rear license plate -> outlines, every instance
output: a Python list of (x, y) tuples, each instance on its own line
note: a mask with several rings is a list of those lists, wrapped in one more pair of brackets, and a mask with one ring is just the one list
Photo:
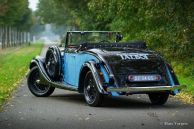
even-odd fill
[(128, 78), (129, 81), (132, 82), (146, 82), (159, 81), (161, 80), (161, 76), (159, 75), (129, 75)]

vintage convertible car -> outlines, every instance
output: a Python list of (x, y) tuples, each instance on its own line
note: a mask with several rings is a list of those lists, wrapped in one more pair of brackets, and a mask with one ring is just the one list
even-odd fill
[(178, 93), (181, 89), (187, 87), (184, 85), (180, 85), (175, 74), (170, 66), (160, 55), (153, 51), (147, 50), (146, 43), (142, 41), (124, 42), (119, 42), (122, 38), (120, 32), (104, 31), (71, 31), (67, 32), (65, 46), (63, 49), (56, 46), (51, 46), (47, 51), (45, 58), (38, 56), (32, 59), (30, 66), (30, 71), (27, 77), (28, 86), (30, 91), (36, 96), (41, 97), (48, 96), (52, 94), (55, 88), (60, 88), (68, 90), (77, 91), (84, 94), (87, 104), (91, 106), (99, 106), (102, 102), (103, 96), (108, 95), (114, 96), (138, 94), (148, 94), (152, 104), (162, 105), (167, 101), (169, 94), (174, 95)]

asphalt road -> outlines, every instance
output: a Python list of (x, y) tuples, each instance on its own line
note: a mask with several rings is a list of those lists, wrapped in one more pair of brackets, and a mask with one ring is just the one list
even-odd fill
[[(53, 95), (49, 97), (42, 98), (33, 96), (29, 91), (26, 83), (26, 79), (24, 78), (19, 87), (13, 94), (9, 101), (4, 106), (4, 110), (0, 114), (0, 129), (139, 129), (143, 128), (148, 129), (163, 129), (167, 128), (182, 129), (194, 129), (194, 105), (184, 104), (173, 97), (170, 97), (169, 101), (163, 106), (155, 106), (151, 105), (147, 96), (145, 95), (136, 95), (120, 97), (105, 97), (103, 107), (90, 107), (86, 105), (83, 95), (73, 92), (56, 89)], [(44, 50), (42, 54), (46, 53)]]

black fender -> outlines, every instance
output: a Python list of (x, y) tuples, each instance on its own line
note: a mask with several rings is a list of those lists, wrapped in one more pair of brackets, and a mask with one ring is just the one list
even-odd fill
[(166, 62), (166, 66), (171, 76), (174, 83), (174, 85), (180, 85), (180, 84), (176, 75), (171, 65), (167, 63)]
[(44, 66), (45, 60), (46, 59), (40, 56), (37, 56), (33, 58), (30, 63), (29, 68), (30, 69), (31, 69), (39, 64), (38, 63), (38, 62), (42, 63)]
[(108, 94), (108, 92), (104, 90), (102, 83), (99, 76), (97, 68), (96, 69), (97, 63), (94, 61), (89, 61), (83, 64), (81, 69), (80, 71), (79, 80), (78, 91), (81, 93), (83, 93), (84, 83), (83, 84), (85, 76), (88, 71), (91, 71), (93, 75), (95, 82), (96, 82), (99, 93), (104, 94)]
[[(166, 69), (166, 73), (168, 77), (169, 83), (169, 85), (173, 86), (180, 85), (180, 84), (171, 66), (169, 65), (171, 64), (165, 63)], [(180, 89), (178, 90), (170, 91), (171, 96), (172, 95), (176, 95), (179, 91), (180, 93)]]
[(31, 69), (36, 66), (39, 68), (39, 71), (42, 76), (44, 76), (44, 79), (45, 77), (48, 81), (52, 81), (51, 80), (46, 71), (45, 66), (45, 62), (44, 58), (40, 57), (41, 56), (36, 56), (36, 57), (32, 59), (30, 63), (30, 67), (29, 68)]

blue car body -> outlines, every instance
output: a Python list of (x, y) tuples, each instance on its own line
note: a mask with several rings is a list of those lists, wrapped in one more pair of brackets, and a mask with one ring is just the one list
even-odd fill
[(65, 82), (73, 86), (78, 87), (79, 80), (82, 67), (84, 66), (82, 65), (89, 61), (93, 61), (98, 62), (100, 61), (94, 56), (90, 54), (86, 53), (65, 53), (64, 56), (64, 62), (63, 66), (64, 74), (64, 82)]

